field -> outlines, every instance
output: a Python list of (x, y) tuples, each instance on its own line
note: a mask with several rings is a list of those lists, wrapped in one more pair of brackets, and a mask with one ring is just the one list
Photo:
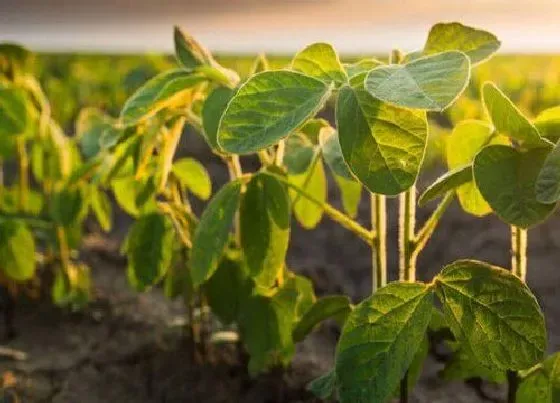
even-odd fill
[[(154, 402), (380, 402), (393, 399), (400, 402), (552, 402), (559, 389), (556, 365), (560, 360), (560, 279), (556, 253), (560, 240), (555, 209), (560, 187), (550, 184), (536, 201), (543, 165), (555, 176), (556, 120), (548, 123), (546, 136), (531, 123), (543, 111), (560, 105), (560, 55), (498, 55), (470, 69), (483, 56), (451, 51), (409, 60), (397, 51), (390, 56), (391, 64), (407, 66), (443, 57), (442, 72), (452, 78), (409, 98), (410, 91), (383, 92), (375, 77), (387, 65), (369, 60), (367, 70), (358, 71), (363, 55), (346, 56), (329, 72), (328, 48), (305, 56), (291, 66), (291, 56), (268, 55), (267, 64), (253, 56), (215, 55), (215, 60), (177, 30), (178, 60), (169, 55), (121, 55), (36, 54), (29, 70), (45, 93), (49, 108), (37, 94), (37, 86), (26, 87), (40, 106), (26, 117), (31, 123), (14, 142), (0, 142), (0, 258), (0, 282), (5, 342), (0, 348), (0, 401), (37, 403)], [(19, 113), (17, 93), (8, 103), (0, 80), (0, 130), (5, 130), (12, 115)], [(33, 273), (11, 272), (3, 264), (26, 265), (26, 254), (39, 269)], [(482, 133), (483, 140), (465, 161), (455, 163), (473, 144), (459, 141)], [(417, 85), (440, 79), (421, 75), (434, 67), (407, 75)], [(32, 227), (33, 242), (7, 224)], [(366, 128), (387, 138), (356, 138)], [(508, 155), (479, 160), (487, 149)], [(469, 275), (453, 279), (452, 273), (462, 269)], [(316, 71), (305, 63), (311, 59), (322, 67)], [(438, 90), (455, 88), (456, 98)], [(154, 85), (153, 76), (170, 79)]]

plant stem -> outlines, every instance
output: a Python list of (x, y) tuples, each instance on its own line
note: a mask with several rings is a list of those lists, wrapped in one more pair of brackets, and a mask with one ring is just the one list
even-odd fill
[(26, 147), (25, 139), (23, 136), (19, 136), (17, 140), (17, 148), (19, 168), (19, 186), (18, 190), (19, 194), (18, 201), (18, 206), (21, 211), (25, 211), (27, 207), (28, 202), (29, 180), (28, 176), (29, 174), (29, 162)]
[(519, 277), (524, 283), (526, 281), (527, 267), (527, 230), (517, 227), (511, 226), (511, 244), (512, 250), (511, 265), (511, 269), (512, 273)]
[(507, 403), (515, 403), (516, 401), (516, 396), (519, 383), (519, 378), (516, 371), (507, 371), (508, 394), (507, 395)]
[(400, 384), (400, 395), (399, 402), (402, 403), (408, 403), (408, 371), (406, 371), (405, 375), (401, 381)]
[(321, 207), (325, 213), (327, 215), (334, 221), (340, 224), (344, 228), (352, 232), (363, 240), (370, 246), (376, 236), (376, 231), (371, 231), (363, 227), (351, 218), (328, 203), (322, 202), (293, 183), (283, 176), (270, 172), (266, 172), (267, 175), (273, 176), (298, 193), (302, 197)]
[(280, 140), (277, 147), (276, 151), (275, 160), (275, 164), (279, 166), (282, 166), (285, 152), (285, 142), (284, 140)]
[(386, 197), (383, 195), (370, 193), (370, 200), (372, 232), (376, 230), (376, 236), (372, 238), (371, 248), (372, 254), (372, 294), (379, 288), (384, 287), (387, 283), (387, 267), (386, 244), (387, 227), (386, 222), (387, 218), (386, 213)]
[(61, 226), (57, 226), (56, 229), (57, 240), (58, 242), (60, 259), (62, 267), (65, 273), (68, 273), (68, 268), (70, 261), (70, 252), (67, 241), (65, 229)]
[(399, 281), (413, 282), (416, 281), (416, 260), (417, 256), (414, 254), (415, 244), (415, 225), (416, 203), (416, 186), (412, 187), (399, 195)]

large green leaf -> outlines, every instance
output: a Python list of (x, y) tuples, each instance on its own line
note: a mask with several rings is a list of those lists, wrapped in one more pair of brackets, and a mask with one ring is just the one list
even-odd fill
[(545, 137), (553, 141), (557, 141), (560, 137), (560, 106), (550, 108), (543, 111), (537, 116), (533, 123), (538, 130), (541, 136)]
[(0, 137), (23, 134), (26, 131), (28, 123), (27, 100), (23, 90), (14, 87), (0, 86)]
[(290, 232), (290, 202), (288, 192), (285, 185), (273, 176), (263, 173), (259, 173), (252, 178), (248, 185), (240, 206), (240, 221), (241, 243), (244, 258), (250, 275), (255, 278), (257, 284), (267, 287), (273, 286), (278, 275), (283, 268), (288, 247)]
[(425, 112), (401, 109), (379, 101), (366, 92), (360, 84), (362, 75), (353, 80), (354, 87), (345, 86), (340, 91), (336, 111), (336, 116), (339, 140), (343, 156), (351, 171), (361, 183), (373, 193), (396, 195), (407, 189), (415, 183), (423, 160), (427, 141), (427, 125)]
[(336, 378), (339, 389), (340, 402), (368, 402), (375, 403), (387, 401), (392, 395), (400, 381), (405, 374), (422, 342), (432, 314), (433, 294), (428, 286), (418, 283), (393, 283), (378, 290), (375, 294), (358, 305), (349, 316), (343, 329), (337, 348), (335, 363)]
[(472, 165), (464, 165), (448, 172), (441, 176), (427, 188), (418, 200), (419, 205), (423, 205), (428, 202), (441, 196), (471, 181), (472, 181)]
[(212, 183), (209, 175), (204, 166), (196, 160), (192, 158), (182, 158), (173, 163), (172, 171), (177, 177), (180, 183), (200, 199), (206, 200), (211, 196), (212, 188)]
[(121, 112), (121, 120), (124, 125), (133, 125), (152, 116), (161, 110), (180, 100), (183, 95), (194, 86), (206, 80), (204, 75), (180, 69), (165, 71), (147, 82), (132, 95), (126, 102)]
[(500, 133), (508, 136), (527, 147), (545, 147), (552, 144), (541, 137), (537, 129), (521, 112), (507, 96), (492, 82), (487, 82), (483, 85), (482, 92), (484, 106), (490, 119), (496, 130)]
[(556, 403), (560, 401), (560, 353), (556, 353), (548, 358), (540, 365), (530, 371), (522, 380), (517, 391), (516, 398), (516, 403)]
[[(466, 165), (472, 165), (474, 159), (477, 153), (485, 146), (489, 144), (505, 144), (507, 140), (506, 137), (493, 134), (493, 128), (488, 123), (480, 121), (464, 121), (455, 126), (452, 132), (446, 139), (446, 159), (448, 168), (453, 170)], [(456, 189), (456, 193), (460, 204), (464, 211), (470, 214), (480, 217), (490, 213), (492, 209), (484, 199), (475, 184), (471, 173), (471, 177), (469, 181)]]
[(433, 26), (430, 30), (424, 50), (424, 54), (434, 54), (446, 51), (455, 50), (465, 53), (470, 59), (473, 65), (480, 63), (488, 59), (499, 49), (501, 44), (497, 37), (491, 33), (486, 31), (467, 26), (457, 22), (450, 23), (439, 23)]
[(225, 87), (217, 87), (210, 93), (204, 103), (202, 110), (203, 133), (209, 145), (215, 150), (220, 150), (217, 137), (220, 120), (225, 110), (228, 103), (235, 93), (235, 90)]
[(352, 307), (350, 300), (347, 296), (342, 296), (334, 295), (332, 296), (326, 296), (318, 299), (310, 309), (306, 311), (302, 318), (297, 324), (293, 331), (293, 338), (295, 342), (301, 341), (319, 324), (323, 321), (331, 318), (342, 319), (342, 323), (351, 311)]
[[(288, 176), (290, 183), (302, 189), (305, 193), (309, 194), (317, 201), (325, 204), (327, 196), (327, 183), (323, 165), (320, 154), (317, 153), (306, 171), (300, 174)], [(321, 220), (323, 215), (323, 208), (315, 202), (310, 200), (291, 188), (290, 193), (295, 217), (302, 226), (307, 229), (312, 229), (316, 227)]]
[(218, 143), (224, 150), (232, 153), (243, 154), (255, 152), (273, 145), (290, 134), (307, 120), (315, 115), (323, 106), (330, 95), (332, 87), (319, 80), (297, 72), (278, 70), (280, 71), (269, 71), (257, 74), (244, 83), (229, 103), (220, 122), (218, 133)]
[(347, 81), (347, 76), (345, 71), (334, 48), (329, 43), (314, 43), (297, 53), (292, 62), (292, 69), (326, 82), (334, 82), (340, 84)]
[(127, 241), (128, 275), (129, 280), (134, 288), (141, 291), (154, 284), (164, 276), (171, 264), (173, 247), (174, 233), (173, 225), (167, 217), (161, 214), (156, 213), (152, 213), (147, 215), (142, 216), (135, 222), (130, 230)]
[(15, 280), (20, 281), (27, 280), (33, 277), (35, 270), (35, 244), (33, 235), (23, 223), (15, 220), (0, 221), (0, 271), (8, 277)]
[(524, 228), (533, 226), (545, 220), (554, 210), (555, 204), (543, 204), (537, 200), (536, 189), (536, 181), (547, 154), (548, 150), (541, 148), (532, 149), (522, 152), (508, 146), (500, 145), (492, 145), (484, 148), (475, 158), (473, 171), (476, 184), (484, 198), (500, 218), (508, 224)]
[(241, 182), (235, 181), (227, 184), (212, 198), (201, 217), (194, 235), (193, 244), (190, 262), (193, 284), (196, 287), (202, 284), (212, 276), (216, 269), (228, 240), (234, 217), (239, 205), (241, 190)]
[(468, 260), (459, 260), (445, 267), (435, 279), (437, 293), (442, 303), (446, 319), (455, 337), (467, 354), (471, 355), (483, 365), (492, 368), (507, 370), (521, 370), (529, 368), (539, 362), (543, 357), (546, 347), (546, 331), (544, 317), (535, 298), (525, 284), (517, 277), (510, 272), (483, 262)]
[(454, 51), (450, 51), (420, 58), (405, 64), (381, 66), (369, 72), (365, 82), (366, 89), (372, 96), (383, 101), (402, 107), (435, 111), (442, 111), (452, 104), (465, 89), (470, 77), (470, 61), (464, 53)]
[(548, 155), (545, 160), (537, 179), (536, 186), (536, 196), (538, 201), (542, 203), (556, 203), (560, 198), (560, 140)]
[(174, 29), (174, 36), (175, 54), (178, 62), (186, 69), (193, 69), (202, 65), (209, 65), (212, 63), (213, 59), (209, 52), (190, 35), (182, 31), (179, 27), (175, 26)]

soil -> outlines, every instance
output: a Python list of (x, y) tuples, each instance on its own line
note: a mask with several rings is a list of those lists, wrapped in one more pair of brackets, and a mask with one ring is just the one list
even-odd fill
[[(72, 312), (57, 308), (46, 302), (22, 301), (18, 303), (15, 324), (17, 333), (15, 338), (2, 346), (26, 352), (26, 360), (17, 361), (0, 355), (0, 374), (4, 374), (4, 383), (13, 385), (5, 391), (4, 401), (13, 401), (14, 391), (24, 403), (175, 402), (246, 402), (250, 403), (317, 402), (304, 388), (307, 382), (331, 368), (339, 330), (332, 324), (326, 324), (298, 346), (293, 364), (284, 373), (277, 370), (252, 380), (246, 373), (243, 362), (234, 346), (214, 346), (212, 363), (196, 363), (178, 325), (184, 314), (180, 301), (167, 301), (158, 288), (142, 294), (135, 293), (128, 287), (125, 274), (126, 261), (118, 254), (119, 245), (131, 221), (125, 214), (117, 213), (113, 233), (106, 235), (93, 231), (85, 237), (81, 258), (91, 267), (96, 297), (84, 311)], [(314, 231), (304, 231), (294, 223), (288, 261), (291, 268), (312, 278), (318, 295), (344, 293), (359, 301), (370, 293), (370, 251), (362, 241), (326, 218)], [(445, 265), (459, 258), (476, 258), (509, 267), (509, 228), (494, 217), (479, 219), (468, 216), (454, 203), (444, 217), (436, 233), (419, 259), (419, 278), (428, 280)], [(549, 334), (549, 351), (560, 350), (560, 273), (556, 251), (560, 245), (560, 228), (553, 217), (549, 222), (530, 231), (528, 283), (536, 295), (546, 315)], [(410, 402), (427, 403), (504, 401), (505, 387), (477, 382), (445, 382), (437, 375), (443, 364), (430, 355), (421, 378), (411, 395)], [(226, 180), (227, 172), (194, 135), (188, 134), (183, 153), (197, 156), (210, 169), (216, 188)], [(389, 239), (396, 240), (396, 200), (389, 200)], [(393, 241), (389, 256), (390, 277), (396, 279), (397, 256)], [(369, 212), (365, 196), (359, 211), (359, 218), (366, 225)], [(338, 207), (340, 199), (334, 185), (330, 183), (329, 199)], [(419, 224), (423, 221), (435, 205), (419, 210)], [(436, 173), (431, 170), (420, 181), (420, 190)], [(244, 161), (245, 169), (252, 165), (252, 161)]]

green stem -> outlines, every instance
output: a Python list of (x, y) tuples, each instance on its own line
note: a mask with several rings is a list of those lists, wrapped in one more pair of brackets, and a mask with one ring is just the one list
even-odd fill
[(68, 267), (70, 263), (70, 252), (67, 241), (65, 229), (61, 226), (56, 226), (56, 233), (58, 242), (59, 250), (59, 254), (62, 267), (65, 273), (68, 273)]
[(414, 254), (415, 240), (415, 225), (416, 203), (416, 186), (412, 187), (399, 195), (399, 281), (413, 282), (416, 281), (416, 255)]
[(319, 200), (296, 185), (292, 183), (285, 177), (271, 172), (266, 172), (267, 175), (273, 176), (300, 195), (323, 209), (324, 213), (330, 217), (334, 221), (340, 224), (344, 228), (352, 232), (363, 240), (370, 246), (376, 237), (376, 232), (368, 230), (348, 216), (327, 203)]
[(386, 197), (382, 195), (370, 193), (370, 203), (372, 232), (375, 231), (377, 236), (373, 237), (371, 245), (373, 270), (372, 275), (372, 293), (387, 284), (387, 266), (386, 243), (387, 228), (386, 203)]
[(284, 140), (280, 140), (277, 147), (276, 151), (275, 160), (275, 164), (278, 166), (282, 166), (285, 152), (285, 142)]
[(453, 200), (455, 196), (455, 192), (448, 192), (444, 197), (438, 206), (419, 231), (415, 239), (415, 243), (414, 247), (413, 254), (417, 257), (421, 251), (422, 251), (433, 234), (443, 215)]
[[(234, 181), (240, 178), (243, 174), (242, 169), (240, 163), (239, 156), (233, 155), (227, 158), (227, 164), (231, 181)], [(241, 245), (240, 217), (240, 216), (237, 210), (235, 217), (234, 227), (235, 239), (237, 246)]]
[(511, 246), (512, 250), (511, 265), (511, 269), (512, 273), (519, 277), (524, 283), (526, 281), (527, 269), (527, 230), (517, 227), (511, 226)]
[(18, 201), (18, 206), (21, 211), (26, 211), (28, 203), (29, 183), (29, 162), (26, 147), (25, 138), (21, 135), (17, 140), (17, 148), (19, 168), (19, 179), (18, 190), (19, 194)]

